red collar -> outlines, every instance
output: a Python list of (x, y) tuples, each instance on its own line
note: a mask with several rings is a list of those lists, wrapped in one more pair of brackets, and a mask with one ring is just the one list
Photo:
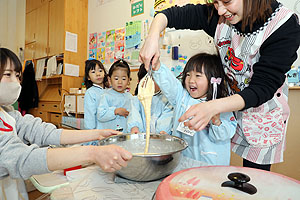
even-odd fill
[(0, 116), (0, 120), (2, 121), (5, 128), (0, 128), (0, 131), (10, 132), (13, 131), (13, 127), (5, 122)]

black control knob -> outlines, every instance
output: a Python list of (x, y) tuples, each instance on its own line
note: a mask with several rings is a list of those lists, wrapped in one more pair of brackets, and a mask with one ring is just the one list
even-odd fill
[(239, 190), (247, 193), (252, 195), (256, 193), (257, 191), (256, 187), (248, 183), (250, 181), (250, 177), (247, 175), (242, 173), (236, 172), (235, 173), (231, 173), (228, 175), (228, 179), (231, 181), (226, 181), (220, 186), (225, 187), (230, 187), (235, 188)]

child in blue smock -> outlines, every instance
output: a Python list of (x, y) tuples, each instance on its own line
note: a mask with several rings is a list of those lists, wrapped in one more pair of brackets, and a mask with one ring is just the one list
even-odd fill
[[(154, 81), (155, 87), (155, 93), (152, 99), (151, 106), (151, 110), (150, 133), (160, 133), (162, 132), (166, 133), (171, 134), (173, 115), (173, 108), (161, 91), (157, 84)], [(132, 133), (136, 133), (140, 132), (145, 133), (146, 129), (146, 120), (145, 115), (144, 108), (137, 96), (134, 96), (132, 103), (132, 111), (129, 115), (128, 122), (128, 130)], [(139, 82), (147, 73), (143, 63), (139, 68), (138, 77)], [(135, 95), (138, 95), (138, 85), (135, 91)]]
[(127, 62), (123, 60), (119, 60), (114, 62), (111, 67), (108, 74), (108, 79), (110, 84), (112, 88), (106, 90), (104, 94), (101, 97), (97, 111), (97, 119), (103, 129), (105, 126), (106, 128), (110, 127), (112, 129), (116, 129), (121, 131), (127, 134), (127, 119), (131, 106), (132, 95), (128, 92), (126, 90), (129, 85), (130, 79), (130, 70), (129, 66)]
[(100, 61), (93, 59), (91, 60), (86, 60), (85, 65), (85, 75), (84, 79), (87, 90), (84, 97), (84, 123), (85, 129), (93, 129), (97, 128), (97, 116), (96, 114), (100, 99), (100, 97), (103, 93), (105, 88), (109, 88), (109, 83), (107, 77), (107, 73), (103, 65)]
[[(85, 129), (94, 129), (99, 128), (101, 129), (100, 125), (97, 121), (97, 109), (99, 104), (100, 98), (104, 91), (104, 89), (109, 87), (109, 83), (107, 77), (107, 73), (103, 65), (100, 61), (93, 59), (89, 60), (85, 60), (85, 75), (84, 79), (87, 90), (84, 97), (84, 125)], [(85, 143), (82, 145), (98, 145), (98, 141), (92, 141), (90, 142)]]
[(227, 95), (226, 85), (224, 79), (225, 76), (219, 56), (202, 53), (203, 54), (197, 54), (190, 58), (186, 65), (182, 74), (182, 82), (175, 78), (169, 68), (162, 64), (153, 67), (153, 76), (155, 81), (159, 86), (174, 108), (173, 132), (172, 135), (185, 139), (188, 143), (188, 147), (182, 154), (193, 159), (205, 162), (211, 165), (229, 165), (230, 161), (230, 141), (235, 133), (237, 123), (232, 112), (222, 113), (213, 117), (207, 128), (198, 132), (191, 130), (182, 123), (179, 123), (178, 120), (186, 111), (190, 106), (196, 104), (213, 99), (213, 96), (220, 98)]

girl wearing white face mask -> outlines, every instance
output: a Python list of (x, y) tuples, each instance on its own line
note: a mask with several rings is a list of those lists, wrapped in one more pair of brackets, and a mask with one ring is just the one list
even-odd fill
[(83, 164), (94, 163), (98, 165), (105, 171), (112, 172), (121, 168), (127, 165), (127, 161), (132, 158), (131, 153), (115, 145), (103, 146), (83, 146), (71, 148), (60, 148), (48, 149), (47, 147), (41, 148), (40, 146), (67, 144), (73, 144), (91, 141), (98, 140), (111, 135), (120, 134), (120, 132), (111, 129), (97, 130), (82, 130), (78, 131), (57, 129), (54, 125), (47, 123), (42, 123), (41, 118), (35, 118), (31, 115), (22, 116), (18, 111), (13, 110), (11, 106), (18, 98), (21, 88), (19, 81), (21, 70), (21, 64), (16, 55), (11, 51), (4, 48), (0, 48), (0, 199), (19, 200), (28, 198), (23, 180), (27, 179), (34, 174), (39, 174), (48, 173), (55, 170), (63, 169)]

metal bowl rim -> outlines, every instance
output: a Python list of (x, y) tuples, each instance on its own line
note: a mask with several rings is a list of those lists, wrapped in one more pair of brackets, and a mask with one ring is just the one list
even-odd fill
[[(180, 149), (172, 152), (169, 152), (161, 154), (154, 154), (150, 155), (152, 154), (147, 155), (143, 154), (139, 155), (134, 155), (133, 153), (133, 157), (158, 157), (163, 156), (170, 155), (180, 152), (184, 150), (188, 147), (188, 143), (183, 139), (176, 136), (170, 135), (167, 136), (173, 137), (177, 139), (182, 142), (183, 142), (183, 148)], [(115, 138), (123, 136), (131, 135), (134, 133), (125, 133), (123, 134), (117, 135), (113, 135), (103, 139), (99, 140), (99, 143), (102, 142), (109, 140), (112, 138)], [(151, 133), (150, 136), (153, 135), (162, 135), (160, 134), (155, 134)], [(143, 134), (143, 135), (147, 133), (135, 133), (138, 134)]]

